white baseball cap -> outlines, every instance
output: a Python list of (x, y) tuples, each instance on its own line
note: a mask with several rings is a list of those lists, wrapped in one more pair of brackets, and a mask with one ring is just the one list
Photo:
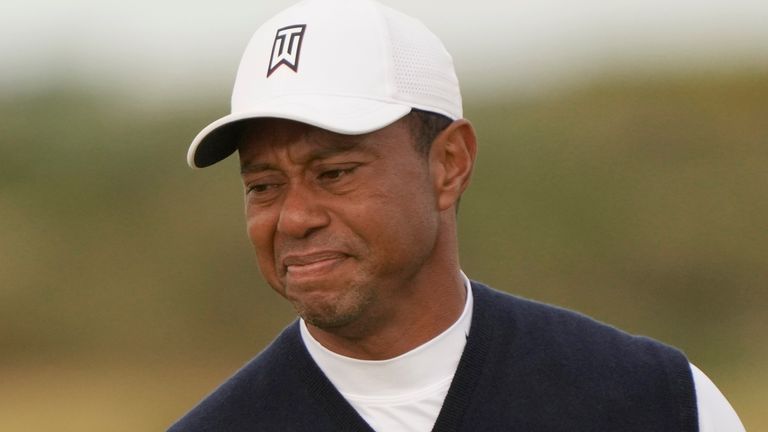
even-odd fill
[(383, 128), (408, 114), (413, 108), (442, 114), (454, 120), (462, 117), (462, 101), (452, 59), (438, 38), (419, 21), (371, 0), (305, 0), (279, 13), (260, 27), (249, 42), (240, 64), (232, 95), (230, 114), (215, 121), (203, 129), (193, 140), (187, 155), (188, 164), (194, 168), (203, 168), (226, 158), (236, 150), (244, 120), (263, 117), (272, 117), (294, 120), (339, 133), (352, 135), (368, 133)]

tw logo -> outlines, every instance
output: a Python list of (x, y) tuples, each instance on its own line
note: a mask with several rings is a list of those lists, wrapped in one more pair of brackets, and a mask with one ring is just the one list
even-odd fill
[(284, 65), (296, 72), (298, 71), (299, 59), (303, 37), (306, 29), (306, 25), (302, 24), (285, 27), (278, 29), (274, 40), (267, 76), (268, 77), (281, 66)]

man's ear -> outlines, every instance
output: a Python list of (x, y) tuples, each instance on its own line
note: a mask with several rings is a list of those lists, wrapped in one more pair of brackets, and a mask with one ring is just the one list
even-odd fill
[(470, 122), (464, 119), (460, 119), (453, 122), (438, 135), (432, 143), (430, 151), (430, 167), (437, 198), (437, 205), (441, 211), (453, 207), (469, 184), (476, 156), (477, 146), (475, 131)]

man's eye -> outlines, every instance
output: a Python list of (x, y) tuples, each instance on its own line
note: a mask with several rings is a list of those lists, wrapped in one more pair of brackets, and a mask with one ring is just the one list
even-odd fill
[(336, 180), (344, 176), (352, 173), (357, 167), (348, 167), (350, 168), (335, 169), (324, 171), (317, 177), (321, 180)]
[(253, 184), (248, 186), (247, 188), (247, 192), (250, 193), (263, 193), (268, 191), (271, 189), (273, 189), (279, 185), (276, 184), (265, 183), (263, 184)]

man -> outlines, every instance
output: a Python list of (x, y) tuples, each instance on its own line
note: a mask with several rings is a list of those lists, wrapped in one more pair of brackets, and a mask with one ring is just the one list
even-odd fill
[(635, 431), (743, 431), (738, 418), (714, 385), (677, 350), (646, 338), (631, 336), (572, 312), (513, 297), (467, 279), (459, 268), (456, 215), (460, 198), (469, 183), (477, 150), (474, 129), (462, 116), (461, 97), (451, 58), (438, 39), (416, 20), (369, 0), (307, 0), (278, 14), (257, 30), (243, 57), (232, 97), (232, 113), (206, 127), (194, 140), (187, 155), (190, 166), (202, 168), (238, 152), (244, 186), (248, 235), (255, 248), (261, 272), (272, 288), (294, 305), (300, 319), (289, 327), (267, 348), (172, 427), (172, 431)]

